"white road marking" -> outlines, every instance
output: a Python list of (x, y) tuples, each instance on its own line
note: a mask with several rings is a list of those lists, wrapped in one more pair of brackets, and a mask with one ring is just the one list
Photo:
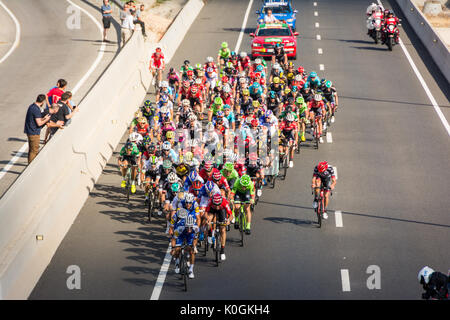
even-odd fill
[(342, 291), (347, 292), (351, 291), (350, 286), (349, 273), (348, 269), (341, 269), (341, 275), (342, 287)]
[(319, 65), (319, 69), (323, 71), (324, 70), (324, 66), (325, 65), (321, 64)]
[[(96, 59), (87, 72), (79, 81), (71, 91), (73, 95), (77, 92), (87, 79), (92, 73), (98, 65), (103, 57), (106, 44), (103, 42)], [(25, 143), (19, 150), (15, 156), (11, 159), (5, 167), (0, 170), (0, 181), (13, 165), (18, 161), (22, 154), (26, 152), (29, 143)], [(67, 0), (70, 4), (78, 8), (86, 14), (97, 26), (100, 32), (101, 36), (103, 36), (103, 30), (101, 24), (87, 11), (69, 0)], [(0, 0), (0, 5), (4, 6), (1, 1)]]
[(323, 52), (322, 48), (318, 48), (318, 54), (323, 54)]
[(313, 5), (316, 6), (317, 6), (317, 2), (314, 2)]
[(321, 40), (321, 36), (320, 35), (316, 35), (316, 39), (319, 40)]
[(163, 264), (162, 265), (156, 282), (151, 296), (150, 300), (158, 300), (163, 287), (164, 282), (169, 268), (172, 257), (170, 253), (170, 252), (172, 248), (170, 244), (169, 244), (164, 260)]
[(319, 28), (319, 23), (317, 21), (315, 24), (316, 29), (317, 28)]
[(318, 12), (316, 11), (314, 11), (314, 16), (318, 16)]
[(335, 219), (336, 227), (343, 227), (342, 212), (343, 211), (335, 211)]
[(236, 45), (234, 52), (239, 52), (239, 50), (242, 40), (247, 21), (251, 7), (252, 7), (253, 0), (250, 0), (246, 11), (241, 29)]
[(333, 141), (331, 132), (327, 132), (326, 135), (327, 143), (332, 143)]
[[(422, 76), (412, 59), (408, 51), (404, 45), (402, 40), (400, 39), (399, 38), (399, 42), (402, 49), (418, 79), (427, 95), (434, 108), (446, 130), (447, 130), (448, 135), (450, 136), (450, 126), (447, 120), (443, 114), (440, 108)], [(379, 5), (382, 5), (381, 1), (377, 0)]]
[(336, 179), (337, 181), (338, 178), (337, 167), (333, 166), (334, 171)]
[(4, 9), (10, 16), (14, 22), (15, 24), (16, 32), (15, 36), (15, 40), (12, 46), (8, 51), (0, 60), (0, 64), (6, 60), (18, 46), (20, 41), (21, 29), (20, 24), (18, 20), (12, 12), (8, 9), (4, 3), (0, 0), (0, 4)]

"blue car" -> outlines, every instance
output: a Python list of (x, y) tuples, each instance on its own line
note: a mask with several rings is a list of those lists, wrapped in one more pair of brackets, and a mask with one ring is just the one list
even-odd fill
[(268, 9), (272, 9), (272, 14), (275, 18), (281, 22), (285, 21), (294, 31), (296, 27), (296, 15), (298, 11), (293, 9), (291, 0), (263, 0), (263, 4), (260, 10), (256, 11), (256, 14), (259, 15), (258, 19), (258, 23), (263, 23)]

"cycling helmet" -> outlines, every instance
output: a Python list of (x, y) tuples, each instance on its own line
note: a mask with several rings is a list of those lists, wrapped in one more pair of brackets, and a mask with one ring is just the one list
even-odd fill
[(193, 76), (194, 73), (192, 69), (191, 71), (190, 69), (186, 71), (187, 76)]
[(167, 131), (166, 136), (167, 139), (173, 139), (175, 136), (175, 132), (173, 131)]
[(190, 101), (187, 99), (183, 99), (182, 101), (182, 105), (185, 106), (190, 106)]
[(212, 175), (213, 180), (215, 181), (219, 181), (221, 178), (222, 177), (220, 172), (219, 171), (215, 171)]
[(203, 185), (201, 182), (202, 181), (196, 180), (192, 183), (192, 185), (193, 189), (197, 191), (201, 189)]
[(195, 80), (195, 84), (199, 85), (202, 84), (202, 79), (200, 77), (201, 72), (199, 70), (198, 75), (199, 77)]
[(318, 171), (321, 173), (325, 172), (328, 168), (328, 163), (325, 161), (321, 162), (320, 162), (317, 167)]
[(125, 144), (125, 150), (131, 151), (133, 149), (134, 145), (133, 143), (129, 142)]
[(243, 58), (247, 57), (247, 53), (245, 52), (241, 52), (240, 55), (241, 58)]
[(208, 193), (211, 193), (213, 191), (215, 184), (211, 181), (207, 181), (205, 185), (205, 188)]
[(167, 178), (169, 183), (173, 184), (177, 182), (178, 180), (178, 178), (175, 172), (171, 172), (169, 173)]
[(288, 87), (286, 87), (284, 91), (285, 94), (287, 94), (291, 92), (291, 89)]
[(273, 111), (271, 110), (267, 110), (265, 113), (265, 117), (268, 118), (269, 118), (273, 115)]
[(294, 79), (294, 73), (291, 72), (287, 74), (287, 79), (291, 80)]
[(249, 186), (251, 182), (250, 176), (246, 174), (244, 174), (240, 179), (239, 181), (241, 186), (245, 187), (245, 188), (249, 187)]
[(265, 79), (263, 78), (261, 78), (260, 83), (262, 86), (265, 85)]
[(299, 66), (297, 70), (301, 75), (304, 71), (304, 68), (301, 66)]
[(159, 47), (157, 47), (156, 50), (157, 53), (160, 53), (161, 52), (161, 48)]
[(161, 102), (163, 103), (167, 103), (169, 99), (167, 95), (162, 95), (160, 99)]
[(215, 70), (211, 67), (208, 67), (206, 71), (209, 73), (211, 73)]
[(269, 93), (269, 97), (273, 99), (277, 96), (276, 95), (275, 91), (270, 91)]
[(166, 88), (170, 87), (169, 86), (168, 82), (166, 81), (162, 81), (161, 83), (161, 87)]
[(225, 86), (224, 84), (223, 91), (224, 93), (228, 93), (231, 92), (231, 89), (229, 85), (227, 83)]
[(256, 69), (256, 71), (261, 72), (262, 72), (264, 68), (263, 67), (262, 65), (258, 65)]
[(169, 160), (164, 160), (163, 163), (163, 169), (171, 169), (172, 167), (172, 162)]
[(257, 119), (252, 119), (251, 121), (251, 125), (252, 127), (256, 127), (260, 124), (259, 123)]
[(255, 61), (256, 64), (261, 64), (262, 62), (263, 61), (259, 58), (256, 58)]
[(280, 64), (277, 62), (273, 64), (273, 69), (277, 69), (281, 68)]
[(212, 203), (217, 206), (221, 204), (223, 200), (222, 195), (220, 193), (216, 193), (212, 198)]
[(280, 78), (278, 77), (274, 77), (273, 79), (273, 83), (277, 84), (280, 83)]
[(207, 63), (212, 63), (214, 61), (213, 57), (209, 56), (206, 58)]
[(332, 82), (328, 80), (328, 81), (325, 82), (325, 86), (328, 88), (331, 88), (332, 84)]
[(296, 98), (296, 103), (299, 104), (303, 104), (304, 103), (304, 99), (303, 96), (300, 96)]
[[(234, 164), (231, 162), (227, 162), (226, 164), (225, 162), (224, 169), (228, 171), (233, 171), (234, 168)], [(231, 158), (233, 157), (232, 155)]]
[(185, 80), (182, 82), (183, 87), (184, 87), (188, 88), (190, 85), (189, 81)]
[(294, 117), (291, 113), (287, 114), (286, 119), (286, 120), (290, 122), (294, 121)]
[(250, 94), (249, 90), (248, 89), (244, 89), (243, 91), (242, 89), (242, 95), (245, 96), (249, 96)]
[(222, 42), (221, 47), (223, 48), (227, 48), (228, 47), (228, 43), (226, 42)]
[(140, 134), (136, 132), (132, 132), (129, 136), (129, 140), (132, 142), (136, 142), (139, 138), (141, 136)]
[(224, 112), (222, 111), (218, 111), (216, 115), (218, 117), (223, 117), (224, 116)]
[(206, 129), (209, 133), (210, 132), (214, 131), (214, 125), (210, 122), (209, 122), (206, 127)]
[(144, 117), (142, 116), (138, 118), (138, 123), (145, 124), (147, 123), (147, 119)]
[(233, 63), (231, 62), (227, 62), (226, 65), (227, 68), (233, 68)]
[(433, 269), (427, 266), (424, 266), (419, 272), (418, 276), (418, 280), (420, 284), (424, 284), (422, 283), (428, 284), (430, 280), (430, 278), (431, 274), (435, 271)]
[(185, 64), (183, 65), (189, 65), (190, 63), (190, 61), (189, 60), (185, 60), (183, 63)]
[(319, 94), (315, 94), (314, 96), (314, 100), (318, 102), (322, 100), (322, 96)]
[(151, 156), (149, 160), (150, 164), (153, 166), (157, 165), (158, 161), (158, 158), (155, 156)]
[[(231, 106), (229, 104), (225, 104), (224, 106), (223, 104), (223, 110), (231, 110)], [(220, 111), (221, 112), (220, 110), (217, 114), (219, 115)]]
[(223, 104), (223, 100), (219, 97), (216, 97), (214, 100), (214, 104), (217, 105), (221, 105)]
[(193, 194), (189, 193), (187, 193), (185, 197), (185, 202), (188, 203), (193, 203), (195, 198)]
[(210, 172), (213, 168), (213, 162), (209, 160), (210, 161), (206, 161), (204, 167), (205, 171)]
[(298, 87), (297, 86), (293, 86), (292, 88), (292, 92), (297, 92), (298, 91)]
[(195, 66), (196, 69), (202, 69), (202, 65), (199, 63), (198, 62)]
[(295, 77), (295, 81), (301, 81), (302, 80), (302, 76), (299, 74), (298, 73)]
[(259, 108), (260, 106), (260, 102), (258, 100), (254, 100), (253, 102), (252, 100), (252, 106), (256, 108)]
[(245, 77), (241, 77), (240, 79), (239, 77), (239, 81), (241, 84), (246, 83), (246, 78)]
[(313, 72), (310, 73), (310, 78), (312, 78), (317, 77), (317, 73), (313, 71)]
[(152, 103), (150, 100), (146, 100), (144, 103), (144, 106), (149, 107), (153, 104)]
[(162, 150), (167, 151), (171, 149), (171, 145), (170, 142), (166, 141), (162, 144)]
[(194, 113), (190, 113), (188, 117), (189, 121), (196, 121), (197, 119), (196, 115)]
[(198, 173), (195, 170), (191, 171), (191, 172), (188, 177), (192, 183), (193, 182), (196, 181), (198, 177)]
[(185, 208), (181, 208), (179, 209), (178, 209), (177, 213), (177, 217), (180, 219), (186, 219), (186, 218), (188, 215), (188, 210), (184, 209)]

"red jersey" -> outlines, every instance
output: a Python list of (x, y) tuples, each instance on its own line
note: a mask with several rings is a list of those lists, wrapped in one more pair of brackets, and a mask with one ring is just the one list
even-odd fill
[(160, 53), (158, 58), (156, 55), (156, 53), (153, 53), (151, 57), (150, 64), (151, 68), (152, 67), (160, 68), (164, 66), (164, 57), (163, 53)]
[(316, 102), (315, 100), (308, 102), (308, 108), (324, 108), (324, 102), (322, 101)]
[(297, 122), (293, 121), (291, 123), (287, 122), (289, 121), (283, 120), (280, 125), (279, 128), (280, 131), (292, 131), (296, 129), (297, 127)]
[(213, 176), (211, 175), (216, 171), (220, 173), (221, 172), (217, 170), (219, 169), (214, 168), (209, 172), (208, 172), (203, 168), (204, 169), (200, 170), (199, 174), (205, 182), (211, 179), (209, 178)]
[(179, 95), (181, 96), (181, 100), (186, 99), (188, 99), (190, 94), (190, 88), (185, 89), (185, 87), (181, 87), (181, 89), (179, 91)]
[(235, 164), (234, 167), (235, 169), (238, 173), (241, 178), (242, 176), (242, 175), (246, 174), (247, 170), (245, 166), (245, 164)]
[(386, 18), (384, 22), (386, 26), (387, 25), (392, 24), (394, 25), (397, 25), (399, 21), (400, 20), (396, 17), (392, 17), (390, 18)]
[(63, 90), (57, 87), (53, 88), (47, 93), (47, 95), (50, 104), (56, 103), (60, 100), (62, 95), (64, 92)]
[(251, 61), (249, 57), (247, 56), (244, 58), (239, 58), (239, 66), (243, 69), (247, 68), (249, 65)]
[(210, 62), (212, 63), (206, 63), (204, 66), (204, 72), (206, 73), (208, 68), (210, 67), (214, 69), (212, 70), (217, 73), (217, 66), (213, 63), (215, 62)]
[(137, 126), (136, 124), (137, 133), (142, 134), (140, 135), (145, 136), (149, 134), (150, 129), (149, 124), (145, 124), (142, 128), (139, 124)]
[(231, 190), (230, 189), (227, 179), (225, 177), (221, 176), (221, 179), (217, 182), (211, 178), (213, 177), (211, 176), (212, 177), (208, 180), (214, 182), (219, 188), (227, 190)]
[(221, 96), (222, 100), (224, 105), (227, 104), (231, 106), (232, 106), (232, 100), (233, 100), (231, 96), (232, 95), (228, 95), (228, 97), (224, 97), (224, 93), (222, 93)]
[(213, 206), (212, 199), (209, 200), (207, 207), (205, 211), (206, 212), (210, 213), (211, 212), (222, 210), (225, 210), (227, 215), (227, 218), (231, 217), (232, 213), (231, 209), (227, 200), (223, 198), (222, 203), (218, 206), (219, 208), (217, 209), (213, 208)]

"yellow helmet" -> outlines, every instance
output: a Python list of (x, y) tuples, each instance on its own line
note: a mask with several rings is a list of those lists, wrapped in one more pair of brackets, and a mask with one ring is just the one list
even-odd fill
[(277, 83), (275, 84), (280, 83), (280, 78), (278, 77), (274, 77), (273, 79), (273, 83)]
[(249, 90), (247, 89), (246, 89), (242, 90), (243, 97), (244, 96), (249, 96), (250, 94)]
[(166, 134), (166, 138), (169, 139), (170, 139), (174, 138), (175, 134), (174, 131), (168, 131)]
[(147, 119), (145, 117), (141, 116), (138, 118), (138, 122), (140, 123), (144, 123), (147, 124)]
[(291, 92), (291, 89), (288, 87), (286, 87), (284, 91), (286, 95), (287, 94)]

